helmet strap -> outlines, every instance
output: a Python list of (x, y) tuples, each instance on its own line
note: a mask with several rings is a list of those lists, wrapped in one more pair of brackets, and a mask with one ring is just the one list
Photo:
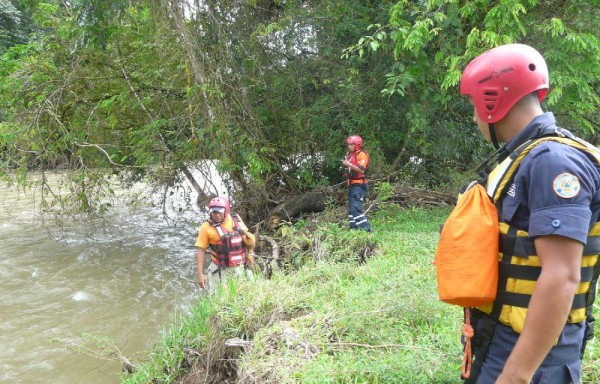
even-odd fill
[(493, 123), (489, 123), (488, 126), (491, 141), (493, 145), (496, 150), (500, 149), (500, 146), (498, 142), (495, 130), (495, 127)]
[(483, 185), (485, 185), (488, 176), (491, 172), (496, 166), (507, 158), (510, 154), (508, 148), (507, 150), (506, 145), (501, 148), (497, 149), (494, 153), (479, 166), (476, 171), (477, 175), (481, 177), (480, 182)]

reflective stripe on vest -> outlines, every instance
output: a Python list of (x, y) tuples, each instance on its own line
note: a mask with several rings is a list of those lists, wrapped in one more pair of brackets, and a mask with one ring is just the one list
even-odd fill
[[(528, 237), (528, 233), (510, 226), (506, 223), (500, 223), (499, 266), (498, 296), (494, 302), (477, 308), (510, 327), (518, 333), (522, 332), (527, 312), (527, 307), (541, 271), (540, 263), (533, 240)], [(559, 137), (551, 136), (528, 141), (515, 150), (511, 155), (497, 166), (489, 175), (486, 187), (488, 194), (496, 205), (501, 201), (512, 182), (522, 160), (536, 145), (546, 141), (556, 141), (581, 150), (596, 164), (600, 164), (600, 151), (589, 143), (574, 137)], [(596, 286), (600, 269), (599, 257), (600, 251), (600, 223), (596, 223), (589, 232), (582, 259), (581, 280), (577, 289), (568, 319), (568, 323), (577, 323), (586, 319), (591, 313), (596, 293)]]

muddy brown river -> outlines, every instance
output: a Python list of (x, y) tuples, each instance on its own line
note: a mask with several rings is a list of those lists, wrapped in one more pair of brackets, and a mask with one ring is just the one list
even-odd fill
[(63, 233), (47, 222), (42, 223), (36, 211), (38, 204), (34, 193), (19, 191), (0, 182), (0, 383), (119, 383), (120, 362), (111, 358), (111, 352), (118, 351), (133, 361), (143, 360), (159, 341), (171, 322), (200, 296), (194, 280), (194, 226), (166, 224), (161, 210), (147, 206), (137, 209), (118, 209), (110, 217), (110, 229), (105, 231), (77, 226)]

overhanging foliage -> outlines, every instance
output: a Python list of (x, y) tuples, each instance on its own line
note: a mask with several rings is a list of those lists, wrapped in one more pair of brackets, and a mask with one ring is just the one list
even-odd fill
[[(99, 197), (91, 184), (104, 182), (93, 170), (103, 168), (131, 180), (145, 176), (162, 185), (173, 185), (192, 175), (190, 169), (206, 160), (217, 160), (230, 193), (251, 212), (263, 212), (284, 194), (342, 181), (338, 163), (344, 152), (343, 139), (350, 134), (362, 134), (373, 160), (372, 178), (402, 179), (417, 185), (437, 188), (452, 183), (455, 174), (471, 168), (488, 151), (471, 121), (472, 110), (455, 89), (465, 63), (486, 49), (505, 42), (523, 42), (535, 46), (548, 58), (552, 88), (547, 103), (559, 116), (559, 123), (592, 137), (598, 128), (598, 81), (600, 74), (596, 1), (423, 1), (206, 1), (146, 0), (137, 2), (82, 0), (70, 2), (50, 0), (17, 2), (22, 9), (33, 14), (34, 27), (26, 45), (14, 40), (0, 62), (0, 171), (24, 181), (27, 170), (67, 168), (81, 174), (70, 181), (78, 184), (80, 208), (97, 211)], [(194, 185), (201, 197), (221, 191)], [(15, 30), (19, 30), (19, 18), (11, 17)]]

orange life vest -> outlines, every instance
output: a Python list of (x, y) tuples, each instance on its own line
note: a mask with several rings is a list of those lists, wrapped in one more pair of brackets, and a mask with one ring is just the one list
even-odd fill
[[(345, 168), (345, 176), (348, 180), (348, 184), (362, 184), (367, 182), (367, 172), (370, 160), (369, 156), (367, 152), (361, 149), (361, 150), (355, 152), (351, 152), (346, 155), (346, 159), (353, 165), (363, 170), (363, 173), (355, 172), (349, 167)], [(364, 166), (358, 163), (358, 157), (362, 152), (366, 157), (366, 165)]]
[(211, 246), (212, 253), (211, 256), (212, 261), (223, 267), (235, 267), (246, 263), (247, 258), (247, 254), (243, 239), (243, 231), (239, 223), (241, 218), (236, 214), (231, 214), (233, 222), (233, 230), (229, 230), (220, 223), (216, 225), (212, 223), (210, 224), (215, 227), (220, 237), (220, 241)]

